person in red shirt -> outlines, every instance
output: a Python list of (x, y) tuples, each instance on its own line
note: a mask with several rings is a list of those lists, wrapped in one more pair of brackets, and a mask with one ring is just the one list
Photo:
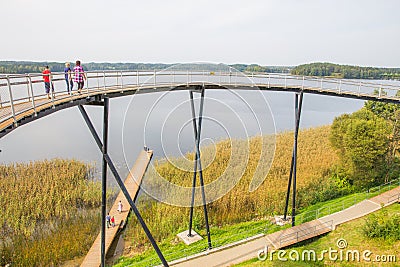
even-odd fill
[(111, 221), (111, 226), (114, 227), (115, 227), (115, 220), (114, 216), (112, 216)]
[(49, 66), (45, 66), (45, 68), (43, 72), (42, 71), (43, 77), (43, 78), (45, 86), (45, 91), (47, 95), (47, 98), (50, 99), (50, 94), (49, 96), (50, 90), (50, 85), (51, 83), (52, 92), (54, 92), (54, 85), (51, 81), (50, 83), (51, 77), (51, 72)]

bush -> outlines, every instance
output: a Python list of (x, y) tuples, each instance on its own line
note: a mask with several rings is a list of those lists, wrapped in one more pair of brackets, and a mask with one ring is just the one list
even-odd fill
[(392, 216), (388, 216), (387, 212), (381, 212), (376, 214), (372, 214), (367, 217), (363, 230), (364, 235), (370, 238), (379, 238), (391, 241), (395, 241), (400, 240), (400, 214), (396, 214)]

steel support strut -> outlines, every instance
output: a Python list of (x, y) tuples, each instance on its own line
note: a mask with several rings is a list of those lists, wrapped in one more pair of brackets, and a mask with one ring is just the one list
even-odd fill
[[(295, 124), (294, 139), (294, 143), (291, 164), (289, 178), (286, 198), (284, 214), (284, 220), (286, 220), (289, 201), (291, 184), (292, 184), (292, 177), (293, 179), (293, 185), (292, 208), (292, 226), (295, 226), (295, 203), (296, 193), (297, 163), (297, 144), (299, 127), (302, 107), (303, 97), (303, 92), (299, 92), (301, 94), (295, 93)], [(300, 94), (300, 99), (299, 97)]]
[(195, 194), (196, 180), (197, 172), (199, 173), (199, 177), (203, 206), (206, 228), (208, 243), (208, 248), (211, 249), (212, 247), (208, 219), (208, 214), (207, 210), (205, 192), (201, 161), (200, 152), (200, 142), (202, 122), (204, 102), (205, 89), (202, 87), (201, 94), (198, 123), (196, 118), (194, 105), (193, 92), (189, 90), (190, 97), (192, 117), (194, 133), (195, 141), (195, 152), (194, 167), (192, 188), (192, 192), (190, 212), (189, 225), (189, 231), (188, 236), (192, 236), (192, 230), (193, 214)]
[[(120, 188), (131, 207), (140, 224), (145, 232), (157, 254), (161, 261), (164, 266), (169, 266), (154, 239), (151, 233), (140, 214), (140, 213), (131, 197), (130, 197), (129, 193), (124, 184), (108, 153), (103, 153), (103, 160), (106, 162), (117, 182)], [(79, 105), (78, 107), (96, 143), (99, 148), (103, 152), (103, 145), (90, 119), (83, 106)], [(109, 99), (105, 98), (105, 105), (107, 105), (107, 111), (108, 109), (108, 100)], [(102, 221), (106, 220), (103, 216)]]
[(102, 165), (102, 215), (101, 244), (101, 267), (105, 267), (105, 240), (106, 222), (104, 218), (106, 217), (106, 192), (107, 170), (107, 162), (106, 162), (104, 157), (107, 153), (108, 141), (108, 123), (109, 103), (109, 99), (105, 97), (104, 101), (103, 118), (103, 139), (102, 152), (103, 156)]

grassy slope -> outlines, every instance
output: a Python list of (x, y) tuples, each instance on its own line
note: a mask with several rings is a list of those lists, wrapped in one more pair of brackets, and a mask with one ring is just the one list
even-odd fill
[[(321, 237), (315, 238), (308, 240), (286, 249), (287, 253), (291, 250), (296, 250), (300, 253), (305, 250), (315, 250), (319, 255), (322, 250), (331, 248), (333, 249), (337, 249), (336, 243), (338, 239), (343, 238), (347, 241), (348, 247), (344, 250), (357, 250), (361, 252), (369, 249), (373, 254), (370, 256), (372, 260), (375, 255), (395, 255), (397, 263), (380, 263), (370, 264), (366, 262), (357, 262), (336, 261), (338, 262), (330, 261), (328, 257), (325, 257), (325, 261), (309, 262), (295, 262), (289, 261), (285, 263), (278, 261), (275, 257), (274, 261), (267, 260), (265, 261), (259, 261), (257, 258), (234, 266), (242, 267), (247, 266), (255, 267), (260, 266), (343, 266), (399, 266), (400, 258), (400, 241), (391, 242), (380, 239), (371, 239), (364, 236), (362, 232), (362, 228), (365, 223), (365, 217), (363, 217), (338, 226), (336, 230)], [(387, 211), (389, 216), (393, 214), (400, 214), (400, 204), (395, 204), (377, 212)]]

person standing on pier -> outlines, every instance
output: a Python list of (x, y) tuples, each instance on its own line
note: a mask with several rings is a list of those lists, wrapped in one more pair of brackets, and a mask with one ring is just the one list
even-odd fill
[(111, 218), (109, 214), (110, 213), (107, 213), (106, 218), (106, 222), (107, 228), (109, 228), (111, 224), (110, 222)]
[(118, 208), (117, 209), (119, 213), (121, 213), (123, 209), (123, 206), (121, 200), (118, 202)]
[(74, 81), (77, 83), (78, 87), (78, 91), (80, 95), (82, 89), (83, 89), (84, 84), (84, 80), (86, 80), (86, 76), (84, 71), (79, 60), (77, 60), (76, 63), (76, 65), (73, 70), (74, 74)]
[(71, 72), (70, 63), (66, 61), (64, 71), (65, 75), (65, 79), (67, 86), (67, 92), (70, 94), (72, 94), (73, 84), (72, 76)]
[(43, 78), (45, 86), (45, 91), (47, 95), (47, 98), (50, 99), (50, 85), (52, 89), (52, 92), (54, 92), (54, 86), (52, 82), (51, 81), (51, 72), (49, 66), (45, 66), (45, 68), (42, 73), (43, 74)]
[(115, 219), (113, 215), (111, 218), (111, 226), (114, 227), (115, 227)]

